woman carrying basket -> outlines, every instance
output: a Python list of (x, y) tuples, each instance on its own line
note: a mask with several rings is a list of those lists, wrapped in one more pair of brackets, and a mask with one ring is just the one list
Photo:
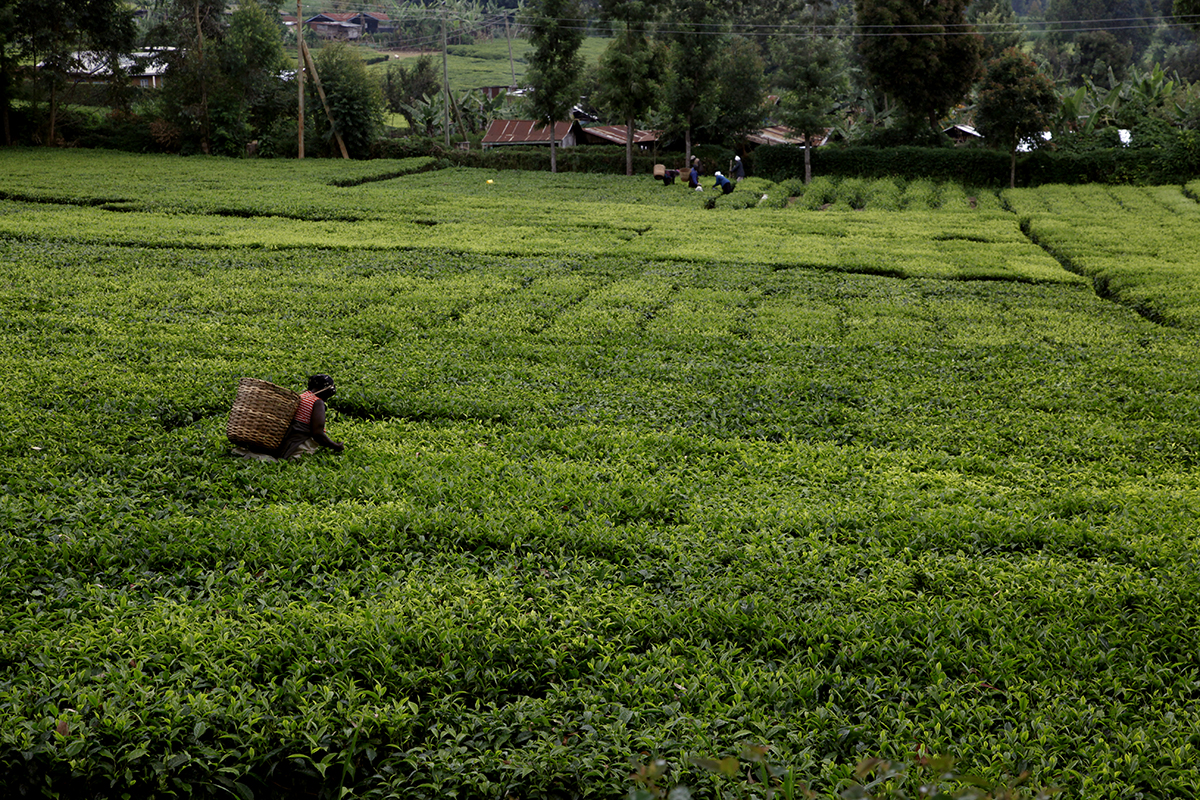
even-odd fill
[(300, 395), (300, 401), (293, 419), (274, 457), (283, 460), (314, 452), (322, 445), (340, 453), (344, 448), (343, 443), (335, 441), (325, 431), (325, 421), (326, 401), (337, 392), (332, 378), (325, 374), (317, 374), (309, 377), (307, 390)]

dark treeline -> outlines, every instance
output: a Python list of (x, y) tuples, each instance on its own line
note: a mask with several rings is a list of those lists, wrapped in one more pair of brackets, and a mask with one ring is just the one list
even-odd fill
[[(795, 141), (814, 146), (949, 146), (949, 131), (972, 146), (988, 146), (1013, 154), (1030, 147), (1081, 153), (1118, 146), (1169, 147), (1200, 125), (1200, 58), (1196, 31), (1182, 23), (1171, 0), (950, 0), (932, 5), (916, 0), (657, 0), (489, 1), (405, 3), (389, 0), (360, 4), (331, 0), (329, 11), (357, 16), (351, 43), (328, 41), (310, 26), (304, 30), (330, 111), (326, 112), (308, 70), (304, 120), (305, 155), (370, 156), (383, 140), (400, 135), (474, 144), (495, 117), (536, 117), (538, 95), (577, 96), (576, 116), (629, 129), (660, 130), (662, 147), (691, 154), (708, 146), (748, 155), (755, 143), (751, 134), (767, 126), (786, 126)], [(168, 152), (295, 157), (298, 153), (297, 38), (288, 3), (214, 0), (146, 0), (133, 6), (114, 0), (0, 0), (0, 95), (4, 143), (93, 146)], [(445, 92), (439, 58), (376, 65), (392, 49), (435, 51), (446, 45), (468, 47), (506, 40), (517, 43), (522, 98)], [(607, 45), (598, 63), (584, 63), (552, 42), (536, 51), (527, 42), (553, 16), (558, 32), (600, 37)], [(1177, 0), (1180, 15), (1190, 14), (1192, 0)], [(399, 129), (385, 124), (389, 113), (405, 121)], [(811, 173), (811, 154), (805, 146), (804, 173)]]

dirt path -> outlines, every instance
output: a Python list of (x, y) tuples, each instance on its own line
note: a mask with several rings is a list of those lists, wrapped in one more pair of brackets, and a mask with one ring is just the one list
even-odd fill
[(422, 50), (382, 50), (378, 52), (387, 54), (390, 58), (401, 59), (418, 57), (422, 55), (439, 55), (440, 51)]

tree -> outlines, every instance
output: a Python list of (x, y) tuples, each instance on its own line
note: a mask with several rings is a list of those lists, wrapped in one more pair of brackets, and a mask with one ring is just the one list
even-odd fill
[(1124, 79), (1127, 68), (1133, 58), (1134, 48), (1131, 44), (1123, 43), (1109, 31), (1093, 31), (1077, 34), (1075, 41), (1078, 63), (1075, 73), (1081, 82), (1085, 77), (1094, 80), (1102, 80), (1106, 78), (1110, 70), (1118, 81)]
[(617, 34), (600, 58), (595, 105), (605, 113), (622, 120), (626, 126), (626, 175), (632, 175), (632, 158), (635, 121), (653, 108), (660, 96), (661, 90), (659, 83), (663, 65), (661, 53), (648, 38), (646, 28), (654, 7), (640, 2), (606, 4), (606, 9), (619, 16), (613, 17), (622, 23)]
[(1174, 15), (1184, 20), (1186, 24), (1196, 30), (1200, 30), (1200, 0), (1174, 0), (1173, 9)]
[(316, 53), (314, 60), (333, 123), (320, 110), (315, 114), (314, 126), (326, 141), (333, 140), (335, 131), (340, 134), (351, 158), (366, 158), (382, 127), (384, 107), (381, 88), (378, 83), (368, 72), (357, 52), (342, 42), (323, 47)]
[(1010, 47), (1018, 47), (1023, 39), (1022, 26), (1015, 13), (1010, 0), (975, 0), (969, 6), (969, 21), (980, 31), (984, 41), (984, 51), (981, 57), (985, 62), (997, 57)]
[(1017, 148), (1022, 141), (1047, 129), (1059, 102), (1053, 83), (1042, 73), (1031, 59), (1015, 48), (1011, 48), (989, 63), (979, 93), (976, 109), (976, 121), (979, 128), (988, 140), (1007, 147), (1010, 153), (1010, 187), (1015, 187), (1015, 169)]
[(828, 8), (827, 3), (822, 0), (771, 0), (740, 0), (737, 4), (737, 22), (741, 30), (755, 32), (755, 39), (760, 46), (760, 54), (764, 61), (764, 71), (769, 82), (773, 82), (782, 65), (778, 57), (788, 52), (777, 47), (775, 43), (789, 37), (794, 33), (798, 24), (804, 24), (805, 19), (809, 17), (814, 6)]
[(694, 130), (711, 121), (715, 114), (715, 92), (717, 84), (717, 64), (728, 15), (724, 4), (713, 0), (671, 0), (664, 25), (665, 35), (670, 43), (668, 80), (666, 86), (667, 105), (674, 127), (682, 132), (685, 138), (685, 160), (690, 162)]
[(843, 74), (844, 61), (839, 50), (839, 43), (833, 39), (813, 34), (803, 37), (798, 47), (793, 40), (775, 42), (772, 48), (780, 52), (777, 58), (780, 63), (779, 84), (784, 94), (779, 98), (782, 121), (804, 138), (805, 184), (811, 182), (811, 143), (833, 124), (836, 96), (844, 83)]
[(1080, 36), (1104, 31), (1111, 34), (1114, 40), (1122, 45), (1127, 45), (1135, 60), (1139, 58), (1152, 38), (1152, 21), (1167, 9), (1159, 10), (1156, 0), (1050, 0), (1046, 15), (1046, 21), (1063, 23), (1053, 35), (1053, 39), (1063, 43), (1074, 42), (1078, 44)]
[(12, 145), (10, 113), (13, 91), (16, 84), (15, 72), (19, 63), (19, 55), (17, 44), (13, 39), (13, 34), (16, 30), (17, 15), (12, 0), (4, 0), (0, 5), (0, 116), (2, 116), (3, 137), (5, 146)]
[(528, 57), (527, 79), (532, 87), (531, 107), (538, 127), (550, 127), (551, 172), (556, 172), (556, 148), (554, 126), (556, 122), (570, 118), (571, 110), (578, 100), (583, 61), (578, 52), (583, 41), (586, 24), (578, 0), (531, 0), (527, 7), (530, 45), (534, 48)]
[(761, 127), (766, 97), (764, 62), (756, 45), (743, 36), (731, 36), (726, 39), (717, 64), (714, 119), (708, 127), (709, 137), (723, 140), (735, 147), (751, 132)]
[(965, 20), (966, 0), (855, 0), (860, 54), (871, 84), (895, 98), (910, 117), (921, 119), (934, 131), (940, 131), (940, 119), (967, 95), (980, 72), (982, 41)]
[(165, 116), (180, 129), (181, 138), (205, 154), (212, 153), (213, 128), (209, 101), (222, 77), (219, 60), (212, 47), (222, 39), (225, 31), (225, 0), (169, 0), (161, 23), (151, 35), (160, 43), (174, 47), (169, 57), (162, 98)]
[(119, 0), (0, 0), (0, 22), (6, 23), (0, 33), (0, 109), (3, 113), (6, 143), (10, 143), (8, 121), (16, 68), (24, 61), (37, 65), (37, 81), (48, 97), (48, 116), (46, 144), (54, 144), (57, 139), (56, 121), (60, 90), (72, 68), (79, 64), (79, 52), (88, 51), (106, 56), (112, 73), (117, 74), (117, 55), (132, 48), (135, 32), (132, 9)]
[(256, 2), (244, 2), (232, 13), (228, 30), (218, 49), (221, 70), (225, 78), (224, 87), (230, 95), (227, 103), (244, 133), (234, 145), (239, 152), (248, 141), (267, 129), (277, 116), (290, 106), (291, 92), (279, 75), (291, 65), (284, 51), (281, 26), (276, 18), (269, 17), (263, 6)]
[(418, 128), (417, 112), (412, 111), (416, 103), (426, 98), (431, 100), (441, 94), (441, 78), (431, 56), (426, 54), (420, 56), (409, 69), (402, 64), (389, 64), (384, 79), (384, 93), (389, 109), (404, 116), (410, 127)]
[(273, 9), (257, 0), (243, 0), (231, 14), (226, 14), (225, 0), (162, 0), (161, 15), (147, 36), (149, 43), (167, 47), (167, 72), (158, 100), (160, 117), (152, 126), (160, 145), (185, 152), (242, 156), (251, 140), (263, 140), (281, 117), (295, 113), (295, 83), (289, 87), (282, 74), (293, 64), (283, 47), (284, 29)]

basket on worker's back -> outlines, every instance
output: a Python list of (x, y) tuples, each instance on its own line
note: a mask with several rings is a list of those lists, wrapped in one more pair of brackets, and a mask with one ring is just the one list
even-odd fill
[(299, 405), (299, 395), (295, 392), (263, 380), (251, 378), (241, 378), (227, 424), (226, 437), (235, 444), (262, 450), (275, 450), (280, 446)]
[(655, 178), (660, 179), (664, 177), (666, 172), (666, 168), (664, 164), (655, 164), (653, 168), (653, 174)]

